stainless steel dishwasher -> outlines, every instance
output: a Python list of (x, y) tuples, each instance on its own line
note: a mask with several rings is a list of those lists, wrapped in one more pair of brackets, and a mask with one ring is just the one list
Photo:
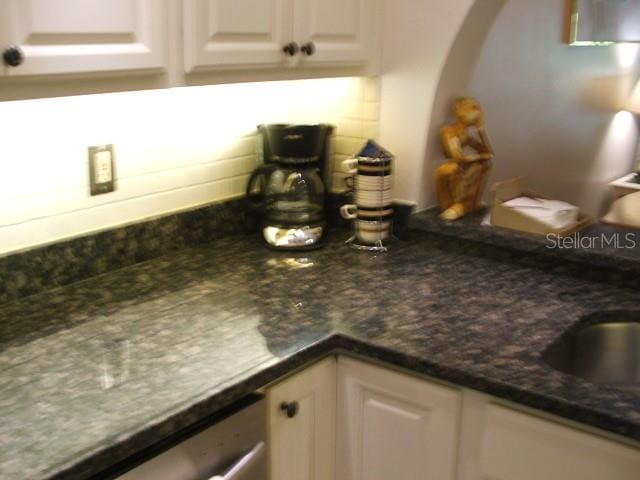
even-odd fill
[(252, 396), (233, 408), (212, 420), (209, 426), (196, 427), (197, 433), (190, 432), (182, 433), (182, 440), (173, 439), (174, 445), (149, 459), (137, 461), (138, 465), (131, 468), (131, 463), (120, 470), (129, 469), (126, 473), (111, 477), (120, 480), (265, 480), (267, 476), (266, 471), (266, 456), (265, 433), (266, 428), (265, 403), (262, 397)]

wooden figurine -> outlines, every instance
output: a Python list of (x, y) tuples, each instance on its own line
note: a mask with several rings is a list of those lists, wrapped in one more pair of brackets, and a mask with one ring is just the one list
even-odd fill
[(440, 217), (445, 220), (454, 220), (462, 217), (466, 214), (478, 209), (489, 172), (491, 168), (491, 163), (494, 153), (484, 126), (483, 112), (478, 101), (469, 97), (461, 97), (454, 102), (455, 121), (441, 128), (441, 138), (445, 155), (448, 160), (435, 171), (435, 178), (438, 200), (441, 212)]

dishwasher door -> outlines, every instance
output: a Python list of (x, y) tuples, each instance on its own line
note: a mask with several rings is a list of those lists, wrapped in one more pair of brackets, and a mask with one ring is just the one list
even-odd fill
[(265, 432), (266, 428), (264, 398), (225, 418), (120, 476), (118, 480), (262, 480), (267, 479), (266, 462)]

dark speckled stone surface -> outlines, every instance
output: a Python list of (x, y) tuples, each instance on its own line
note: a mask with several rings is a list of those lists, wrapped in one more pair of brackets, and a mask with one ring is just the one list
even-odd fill
[(227, 235), (243, 231), (244, 201), (240, 199), (210, 204), (206, 206), (100, 232), (87, 235), (5, 256), (0, 256), (0, 304), (95, 276), (158, 257), (183, 248), (209, 242)]
[(628, 229), (597, 222), (572, 235), (562, 239), (549, 238), (480, 224), (487, 211), (480, 211), (453, 222), (444, 221), (439, 218), (437, 209), (429, 209), (413, 216), (412, 223), (414, 228), (483, 244), (535, 258), (538, 263), (547, 264), (555, 262), (573, 263), (580, 267), (588, 267), (588, 272), (592, 277), (609, 281), (620, 281), (627, 285), (632, 284), (636, 287), (640, 287), (640, 230)]
[(416, 230), (409, 241), (396, 243), (387, 254), (372, 254), (351, 250), (338, 238), (321, 250), (298, 255), (267, 251), (254, 237), (232, 236), (198, 248), (192, 248), (3, 305), (0, 316), (0, 479), (87, 478), (300, 366), (337, 350), (362, 355), (452, 382), (635, 439), (640, 441), (640, 394), (588, 382), (551, 369), (540, 358), (541, 352), (569, 327), (595, 311), (640, 309), (637, 290), (578, 278), (570, 269), (545, 270), (513, 262), (508, 256), (485, 256), (482, 248), (469, 248), (454, 239)]

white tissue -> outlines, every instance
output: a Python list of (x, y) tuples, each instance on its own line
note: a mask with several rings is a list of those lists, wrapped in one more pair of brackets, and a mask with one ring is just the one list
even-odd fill
[(565, 228), (573, 224), (578, 220), (579, 214), (579, 208), (571, 204), (562, 201), (537, 198), (523, 197), (517, 197), (502, 204), (503, 206), (514, 209), (525, 215), (542, 223), (552, 228), (559, 229)]

